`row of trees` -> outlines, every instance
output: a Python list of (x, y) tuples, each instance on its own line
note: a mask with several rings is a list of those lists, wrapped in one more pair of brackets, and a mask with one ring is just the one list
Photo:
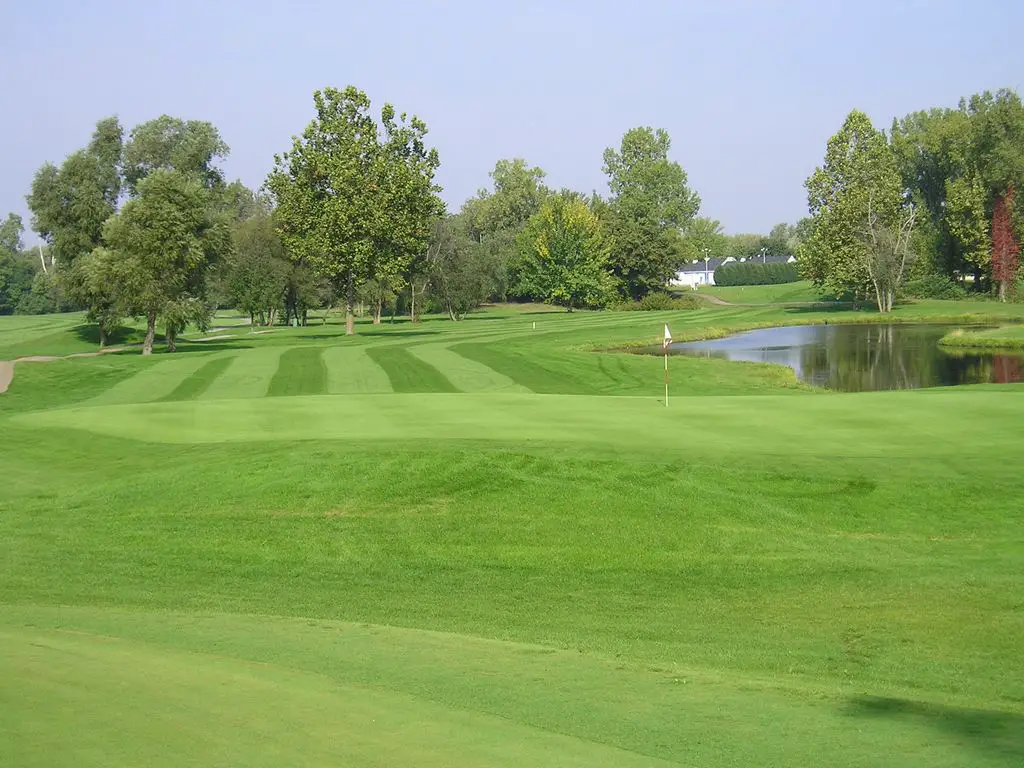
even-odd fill
[(145, 318), (144, 354), (150, 354), (160, 326), (171, 350), (187, 323), (204, 327), (215, 307), (234, 306), (250, 315), (253, 323), (306, 322), (310, 308), (343, 304), (348, 332), (353, 334), (356, 311), (368, 307), (377, 323), (386, 311), (408, 310), (413, 319), (426, 307), (444, 310), (455, 321), (486, 300), (540, 300), (572, 308), (598, 307), (660, 291), (681, 266), (707, 254), (744, 256), (792, 251), (796, 231), (782, 224), (768, 236), (724, 236), (718, 222), (697, 218), (700, 202), (680, 164), (668, 158), (672, 143), (666, 131), (635, 127), (603, 155), (610, 196), (547, 188), (544, 172), (520, 159), (499, 161), (492, 173), (493, 189), (482, 190), (454, 214), (447, 215), (434, 179), (440, 160), (428, 143), (426, 124), (386, 104), (375, 113), (366, 94), (351, 87), (314, 93), (315, 118), (275, 161), (261, 193), (225, 180), (221, 165), (229, 150), (212, 123), (163, 116), (125, 131), (115, 117), (100, 120), (88, 144), (57, 165), (47, 163), (36, 173), (28, 199), (33, 227), (47, 245), (38, 265), (22, 253), (20, 222), (9, 218), (0, 249), (0, 312), (81, 307), (99, 327), (102, 344), (126, 317)]
[(687, 176), (680, 164), (669, 159), (671, 140), (665, 131), (640, 126), (625, 133), (619, 146), (606, 149), (602, 161), (611, 194), (607, 199), (596, 193), (587, 195), (571, 190), (554, 191), (544, 184), (545, 172), (521, 159), (500, 160), (491, 174), (493, 188), (477, 192), (449, 221), (450, 230), (488, 282), (491, 297), (545, 301), (569, 307), (602, 306), (622, 298), (638, 299), (662, 288), (688, 258), (684, 232), (699, 210), (700, 198), (687, 186)]
[(731, 257), (736, 260), (747, 259), (764, 254), (771, 256), (790, 256), (796, 254), (800, 245), (807, 236), (811, 219), (806, 218), (793, 225), (782, 223), (775, 225), (768, 235), (744, 233), (728, 235), (719, 221), (704, 217), (695, 217), (684, 230), (683, 237), (686, 258), (691, 262), (706, 259), (722, 259)]
[(1019, 276), (1019, 240), (1024, 231), (1024, 209), (1015, 197), (1015, 189), (1024, 183), (1024, 107), (1015, 91), (1001, 90), (994, 94), (986, 92), (961, 101), (958, 109), (938, 109), (914, 113), (894, 122), (889, 135), (876, 129), (863, 112), (851, 111), (839, 132), (828, 141), (824, 163), (806, 181), (811, 219), (799, 250), (802, 272), (820, 288), (835, 295), (873, 296), (881, 312), (890, 310), (907, 277), (939, 276), (984, 294), (994, 290), (1005, 301)]
[[(397, 118), (389, 105), (381, 112), (382, 133), (369, 115), (366, 95), (350, 90), (316, 93), (318, 118), (288, 154), (280, 156), (266, 186), (269, 194), (255, 194), (239, 182), (226, 184), (219, 164), (229, 151), (213, 124), (164, 116), (134, 128), (126, 139), (116, 117), (99, 121), (89, 145), (69, 156), (60, 166), (46, 164), (36, 173), (28, 200), (34, 228), (45, 241), (54, 280), (73, 307), (87, 309), (89, 320), (99, 325), (101, 345), (126, 316), (146, 319), (143, 354), (151, 354), (158, 326), (162, 326), (169, 350), (175, 350), (177, 336), (189, 322), (204, 327), (217, 306), (235, 306), (250, 314), (254, 322), (305, 321), (309, 308), (333, 304), (340, 289), (347, 298), (350, 330), (356, 284), (385, 286), (398, 280), (414, 255), (423, 253), (442, 208), (431, 180), (437, 165), (436, 153), (422, 146), (426, 128), (418, 119)], [(0, 278), (6, 278), (9, 251), (20, 251), (20, 226), (0, 259)]]

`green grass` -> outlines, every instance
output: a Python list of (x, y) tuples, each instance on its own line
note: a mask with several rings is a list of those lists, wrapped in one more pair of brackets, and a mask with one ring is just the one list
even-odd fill
[(942, 346), (979, 349), (998, 349), (1016, 351), (1024, 351), (1024, 326), (1017, 325), (980, 330), (955, 331), (945, 336), (940, 342)]
[(184, 380), (171, 392), (160, 399), (168, 401), (179, 401), (192, 400), (202, 396), (217, 379), (229, 368), (233, 361), (232, 357), (220, 357), (207, 361), (197, 370)]
[(268, 394), (272, 396), (285, 396), (319, 394), (326, 391), (327, 370), (322, 357), (323, 350), (318, 347), (302, 347), (288, 350), (281, 355), (277, 372), (271, 380), (269, 385)]
[(383, 346), (369, 348), (366, 353), (370, 359), (384, 371), (390, 381), (393, 391), (406, 393), (457, 392), (458, 390), (447, 377), (432, 365), (413, 355), (405, 347), (395, 346)]
[[(591, 350), (657, 340), (666, 321), (679, 338), (759, 324), (874, 319), (871, 313), (764, 305), (669, 313), (522, 314), (500, 308), (456, 323), (428, 317), (420, 326), (361, 324), (354, 340), (336, 323), (220, 342), (173, 355), (123, 355), (18, 366), (10, 391), (0, 399), (0, 751), (5, 765), (670, 765), (1019, 766), (1024, 759), (1024, 482), (1013, 468), (1024, 462), (1024, 385), (858, 394), (821, 393), (796, 384), (787, 368), (684, 358), (670, 360), (674, 398), (663, 406), (661, 358)], [(946, 317), (945, 302), (900, 306), (898, 319)], [(992, 304), (957, 303), (961, 316), (1001, 310)]]
[(793, 283), (755, 286), (701, 286), (697, 292), (702, 295), (710, 295), (731, 303), (742, 304), (769, 304), (814, 302), (821, 301), (820, 293), (815, 290), (809, 281), (801, 281)]

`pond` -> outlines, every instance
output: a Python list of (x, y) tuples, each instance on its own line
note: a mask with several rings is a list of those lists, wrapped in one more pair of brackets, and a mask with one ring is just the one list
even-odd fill
[(969, 384), (1014, 382), (1023, 380), (1024, 356), (1006, 353), (985, 353), (943, 349), (938, 341), (956, 326), (913, 324), (846, 324), (796, 326), (761, 329), (715, 340), (671, 344), (672, 354), (780, 364), (792, 368), (799, 379), (814, 385), (848, 392), (920, 388)]

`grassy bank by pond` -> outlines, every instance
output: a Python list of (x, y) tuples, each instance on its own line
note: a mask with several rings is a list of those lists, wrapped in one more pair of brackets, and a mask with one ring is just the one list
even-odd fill
[(941, 339), (940, 344), (945, 347), (956, 348), (985, 349), (1016, 351), (1024, 351), (1024, 325), (1013, 325), (974, 330), (958, 330), (946, 335)]

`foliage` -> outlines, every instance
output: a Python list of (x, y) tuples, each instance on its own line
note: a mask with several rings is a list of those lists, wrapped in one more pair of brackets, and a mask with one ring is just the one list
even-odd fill
[(726, 262), (719, 266), (714, 273), (715, 285), (722, 286), (761, 285), (782, 284), (796, 282), (800, 279), (797, 264), (785, 263), (762, 264), (755, 262)]
[(531, 166), (522, 158), (499, 160), (490, 174), (494, 190), (480, 189), (476, 196), (466, 201), (460, 212), (460, 227), (469, 239), (477, 244), (475, 258), (483, 265), (491, 279), (489, 293), (493, 298), (503, 299), (510, 295), (520, 298), (527, 298), (521, 289), (519, 276), (520, 262), (518, 238), (529, 219), (539, 211), (542, 203), (552, 192), (542, 183), (546, 175), (541, 167)]
[(761, 235), (749, 233), (734, 234), (736, 235), (727, 236), (724, 252), (724, 257), (731, 257), (737, 260), (745, 258), (749, 259), (755, 256), (760, 256), (764, 245), (764, 239)]
[(993, 213), (991, 241), (992, 245), (992, 280), (999, 284), (999, 298), (1004, 301), (1012, 290), (1018, 275), (1020, 250), (1011, 219), (1011, 213), (1014, 207), (1015, 191), (1011, 182), (1006, 192), (998, 199)]
[[(993, 93), (987, 91), (961, 100), (958, 109), (937, 109), (913, 113), (893, 123), (892, 140), (906, 193), (923, 212), (918, 243), (922, 263), (937, 273), (958, 281), (971, 274), (973, 290), (987, 291), (991, 275), (991, 221), (998, 202), (1012, 185), (1020, 186), (1024, 180), (1024, 106), (1015, 91), (1004, 89)], [(1013, 228), (1019, 241), (1024, 223), (1018, 203), (1011, 213)]]
[(920, 299), (936, 299), (955, 300), (965, 298), (967, 294), (964, 288), (958, 283), (943, 275), (937, 274), (929, 274), (906, 282), (904, 291), (907, 296)]
[(525, 292), (538, 299), (566, 307), (569, 311), (586, 307), (601, 307), (609, 302), (615, 291), (615, 282), (609, 271), (608, 248), (599, 219), (579, 196), (563, 193), (546, 199), (539, 212), (530, 219), (520, 236), (520, 246), (523, 256), (521, 282)]
[(880, 312), (891, 312), (896, 298), (915, 259), (915, 253), (911, 250), (916, 219), (916, 211), (913, 205), (898, 211), (896, 220), (886, 220), (872, 206), (873, 198), (869, 198), (868, 212), (861, 235), (866, 248), (864, 262)]
[(116, 255), (104, 248), (98, 248), (90, 253), (78, 257), (69, 269), (65, 268), (62, 273), (68, 278), (63, 282), (68, 286), (72, 298), (77, 304), (88, 307), (86, 319), (98, 325), (100, 348), (104, 347), (110, 335), (118, 328), (125, 313), (117, 288), (120, 277), (116, 262)]
[(651, 292), (639, 300), (629, 300), (616, 304), (613, 308), (617, 311), (684, 311), (699, 309), (707, 305), (693, 292), (688, 292), (673, 296), (664, 292)]
[(453, 320), (459, 320), (486, 300), (494, 284), (493, 276), (489, 272), (493, 264), (482, 244), (473, 241), (466, 230), (464, 218), (458, 215), (438, 220), (435, 225), (431, 249), (432, 257), (430, 267), (430, 298)]
[(680, 231), (687, 227), (699, 209), (700, 199), (687, 185), (687, 176), (680, 164), (668, 159), (671, 142), (667, 132), (646, 127), (639, 127), (627, 131), (618, 150), (609, 147), (604, 153), (604, 168), (612, 195), (608, 208), (607, 232), (611, 245), (611, 266), (625, 293), (636, 300), (654, 290), (661, 290), (688, 258)]
[(123, 170), (125, 186), (134, 196), (141, 181), (157, 170), (175, 171), (198, 182), (207, 190), (220, 189), (223, 185), (223, 174), (216, 162), (227, 156), (229, 149), (214, 125), (206, 121), (188, 120), (164, 115), (139, 125), (132, 130), (123, 152)]
[(706, 258), (725, 258), (729, 238), (724, 233), (721, 223), (716, 220), (705, 217), (695, 216), (686, 226), (683, 231), (683, 244), (686, 260), (692, 262), (702, 260)]
[(59, 168), (49, 163), (44, 164), (34, 176), (30, 193), (26, 199), (33, 215), (32, 227), (48, 245), (52, 261), (59, 266), (70, 267), (77, 258), (90, 252), (100, 244), (104, 224), (115, 211), (121, 188), (120, 165), (122, 149), (122, 131), (116, 118), (108, 118), (98, 122), (89, 146), (71, 154)]
[(277, 312), (283, 309), (291, 265), (272, 216), (264, 214), (258, 214), (237, 223), (233, 230), (233, 250), (227, 269), (227, 281), (233, 305), (252, 318), (260, 317), (268, 325), (272, 325)]
[(231, 239), (227, 219), (213, 209), (209, 192), (197, 178), (175, 171), (159, 169), (148, 174), (136, 187), (137, 194), (106, 225), (103, 236), (111, 252), (100, 260), (115, 276), (118, 304), (125, 315), (145, 316), (147, 331), (142, 354), (151, 354), (157, 318), (166, 322), (169, 351), (175, 349), (175, 337), (187, 322), (204, 324), (208, 311), (203, 301), (207, 268), (231, 251)]
[(56, 312), (62, 309), (61, 295), (58, 283), (54, 276), (37, 270), (33, 275), (30, 289), (22, 292), (14, 310), (15, 314), (26, 315), (38, 315)]
[(406, 271), (414, 257), (425, 249), (431, 220), (443, 209), (432, 180), (439, 163), (437, 152), (425, 146), (426, 125), (416, 117), (397, 116), (393, 107), (386, 103), (381, 111), (382, 137), (370, 112), (370, 102), (366, 94), (351, 86), (342, 91), (330, 88), (313, 93), (317, 115), (301, 136), (294, 139), (291, 151), (275, 157), (275, 166), (266, 183), (276, 199), (280, 233), (291, 255), (309, 264), (316, 274), (345, 288), (348, 332), (354, 333), (353, 315), (357, 284), (364, 279), (392, 280)]
[(19, 257), (22, 246), (22, 236), (23, 228), (20, 216), (10, 213), (0, 227), (0, 315), (15, 313), (23, 295), (30, 293), (34, 274), (34, 270), (27, 260)]
[[(875, 130), (865, 113), (854, 110), (848, 116), (839, 132), (828, 141), (824, 164), (806, 180), (809, 208), (813, 218), (811, 233), (801, 246), (799, 260), (802, 276), (812, 281), (816, 287), (835, 296), (852, 293), (856, 296), (865, 296), (872, 285), (872, 269), (877, 253), (863, 235), (870, 211), (879, 225), (894, 229), (902, 211), (902, 191), (894, 154), (884, 135)], [(885, 303), (880, 293), (877, 297), (880, 309)]]

